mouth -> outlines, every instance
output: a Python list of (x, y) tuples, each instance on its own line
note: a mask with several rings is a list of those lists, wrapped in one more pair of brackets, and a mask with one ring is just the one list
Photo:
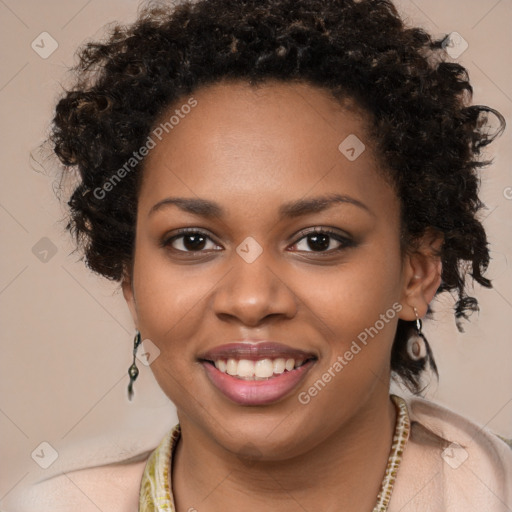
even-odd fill
[(316, 354), (293, 349), (284, 345), (272, 342), (261, 342), (259, 343), (234, 343), (218, 347), (201, 355), (198, 359), (203, 366), (210, 381), (216, 389), (231, 400), (240, 405), (262, 405), (275, 402), (290, 394), (299, 384), (317, 360)]
[(242, 380), (251, 381), (256, 381), (267, 380), (278, 376), (286, 372), (290, 372), (299, 368), (311, 359), (301, 360), (297, 360), (293, 358), (279, 358), (271, 359), (267, 358), (255, 360), (230, 358), (228, 359), (217, 359), (214, 361), (205, 360), (204, 362), (211, 364), (218, 370), (223, 373)]

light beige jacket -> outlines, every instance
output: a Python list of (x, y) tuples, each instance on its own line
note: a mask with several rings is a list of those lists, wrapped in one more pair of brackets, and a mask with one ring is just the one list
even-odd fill
[[(433, 403), (419, 398), (406, 399), (411, 423), (411, 432), (405, 450), (394, 488), (388, 512), (512, 512), (512, 448), (497, 436), (449, 410)], [(1, 511), (8, 512), (138, 512), (139, 488), (150, 452), (145, 452), (124, 462), (99, 466), (85, 456), (79, 469), (56, 475), (42, 482), (16, 493), (10, 493), (10, 497), (2, 502)]]

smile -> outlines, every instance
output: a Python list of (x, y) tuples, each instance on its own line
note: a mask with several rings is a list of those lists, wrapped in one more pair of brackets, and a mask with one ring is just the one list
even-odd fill
[(203, 366), (210, 383), (227, 398), (240, 405), (264, 405), (279, 401), (288, 395), (298, 386), (317, 359), (316, 355), (306, 353), (283, 345), (269, 342), (255, 344), (237, 343), (221, 346), (202, 355), (199, 359)]
[(254, 361), (246, 359), (237, 360), (233, 358), (228, 359), (218, 359), (214, 362), (214, 366), (223, 373), (245, 380), (266, 380), (298, 368), (304, 364), (305, 360), (296, 360), (292, 358), (285, 359), (283, 358), (269, 359), (267, 358)]

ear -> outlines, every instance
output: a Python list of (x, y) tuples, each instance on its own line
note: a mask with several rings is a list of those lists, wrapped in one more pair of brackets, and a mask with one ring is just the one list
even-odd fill
[(431, 229), (422, 236), (408, 252), (405, 258), (403, 272), (403, 287), (401, 301), (403, 307), (398, 318), (409, 321), (417, 319), (414, 310), (415, 307), (420, 318), (426, 315), (428, 307), (441, 283), (442, 262), (440, 257), (444, 236), (440, 233)]
[(123, 295), (125, 299), (133, 319), (136, 328), (138, 328), (138, 319), (136, 302), (133, 287), (133, 281), (132, 276), (125, 273), (122, 280), (121, 284)]

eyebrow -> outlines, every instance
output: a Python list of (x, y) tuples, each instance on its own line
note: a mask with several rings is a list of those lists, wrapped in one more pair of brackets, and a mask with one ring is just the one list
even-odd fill
[[(365, 204), (358, 200), (347, 195), (333, 194), (326, 195), (307, 199), (301, 199), (285, 203), (278, 209), (279, 220), (286, 218), (294, 218), (309, 214), (323, 211), (331, 207), (336, 204), (350, 204), (358, 207), (364, 210), (373, 216), (376, 216)], [(225, 215), (225, 211), (219, 204), (209, 200), (197, 198), (190, 198), (170, 197), (162, 200), (155, 204), (148, 213), (148, 217), (168, 206), (174, 205), (186, 212), (208, 218), (223, 218)]]

